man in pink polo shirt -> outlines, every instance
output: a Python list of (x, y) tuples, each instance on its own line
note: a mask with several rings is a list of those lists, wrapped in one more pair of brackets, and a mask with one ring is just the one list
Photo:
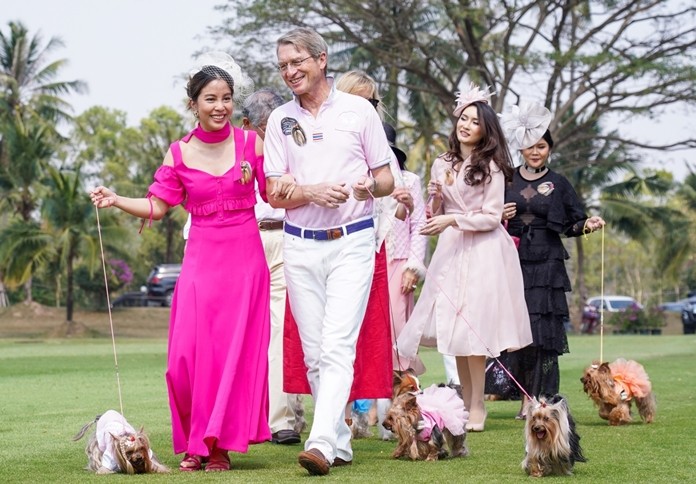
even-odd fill
[(299, 331), (315, 407), (312, 430), (297, 461), (312, 475), (328, 475), (331, 466), (352, 464), (351, 432), (344, 420), (344, 412), (353, 378), (353, 366), (357, 339), (366, 308), (374, 266), (374, 245), (373, 198), (390, 195), (394, 184), (389, 164), (393, 155), (377, 112), (366, 99), (335, 90), (332, 78), (326, 76), (328, 46), (323, 38), (312, 29), (300, 28), (289, 32), (277, 40), (278, 68), (285, 82), (294, 94), (294, 99), (275, 110), (268, 119), (264, 149), (269, 201), (272, 206), (286, 209), (284, 248), (285, 271), (290, 304)]

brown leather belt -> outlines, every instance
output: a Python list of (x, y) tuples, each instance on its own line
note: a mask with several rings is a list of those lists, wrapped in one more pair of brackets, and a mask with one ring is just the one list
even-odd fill
[(281, 220), (258, 220), (258, 226), (259, 230), (267, 231), (274, 230), (282, 230), (284, 222)]

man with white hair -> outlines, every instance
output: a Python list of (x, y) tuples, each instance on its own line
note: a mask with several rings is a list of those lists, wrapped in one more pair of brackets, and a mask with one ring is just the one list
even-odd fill
[(393, 155), (377, 113), (368, 100), (335, 90), (332, 78), (326, 76), (328, 46), (323, 38), (312, 29), (298, 28), (280, 37), (277, 43), (278, 68), (287, 86), (293, 91), (294, 99), (274, 111), (268, 120), (264, 149), (269, 204), (286, 210), (284, 252), (285, 270), (290, 305), (298, 326), (315, 407), (312, 430), (297, 461), (312, 475), (327, 475), (331, 466), (352, 464), (351, 432), (343, 417), (352, 382), (356, 343), (366, 308), (374, 267), (374, 240), (373, 199), (391, 194), (394, 184), (389, 165)]

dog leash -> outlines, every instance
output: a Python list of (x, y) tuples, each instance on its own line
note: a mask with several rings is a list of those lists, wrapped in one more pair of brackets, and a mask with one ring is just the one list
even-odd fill
[(112, 345), (115, 367), (118, 395), (121, 415), (124, 415), (123, 409), (122, 394), (119, 369), (116, 347), (114, 330), (110, 300), (109, 294), (108, 279), (105, 264), (105, 259), (102, 239), (102, 235), (99, 214), (99, 210), (97, 206), (95, 206), (96, 215), (100, 249), (102, 266), (104, 277), (106, 297), (110, 327)]

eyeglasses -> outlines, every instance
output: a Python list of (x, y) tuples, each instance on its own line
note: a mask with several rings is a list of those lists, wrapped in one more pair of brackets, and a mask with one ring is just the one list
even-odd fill
[(375, 98), (368, 98), (367, 100), (372, 104), (375, 109), (377, 108), (380, 102), (380, 100)]
[(291, 61), (286, 63), (277, 64), (276, 67), (280, 72), (286, 72), (288, 68), (288, 66), (291, 66), (296, 69), (300, 67), (305, 61), (313, 57), (313, 56), (310, 55), (302, 59), (296, 60)]

